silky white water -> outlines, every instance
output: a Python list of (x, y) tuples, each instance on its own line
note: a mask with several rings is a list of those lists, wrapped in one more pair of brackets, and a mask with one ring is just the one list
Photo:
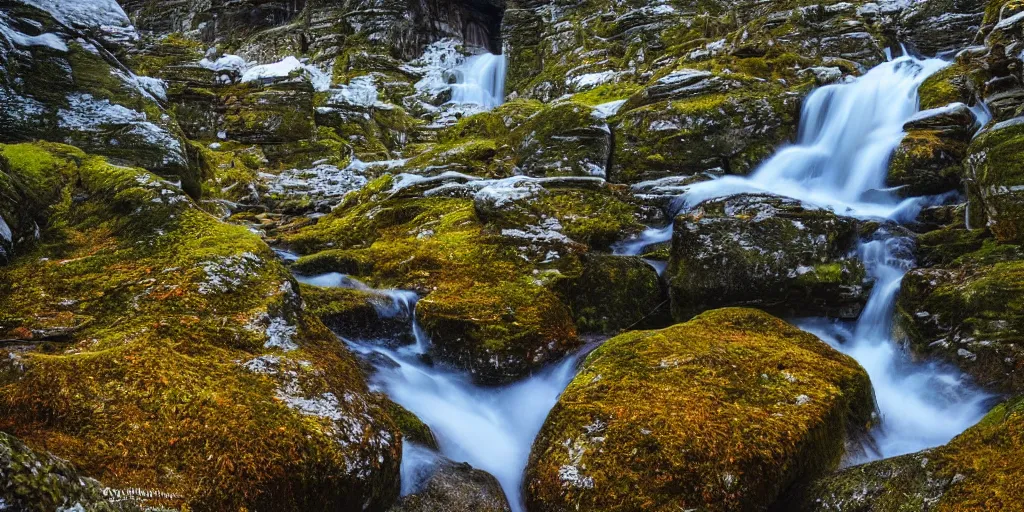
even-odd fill
[(832, 209), (839, 214), (860, 217), (881, 217), (903, 222), (913, 220), (920, 211), (921, 200), (917, 198), (901, 200), (890, 190), (884, 188), (889, 158), (904, 136), (903, 125), (918, 112), (917, 89), (926, 78), (949, 64), (939, 59), (920, 60), (904, 56), (877, 66), (851, 83), (831, 85), (819, 88), (809, 95), (803, 105), (797, 143), (781, 149), (749, 177), (730, 176), (694, 185), (682, 196), (683, 206), (692, 206), (706, 199), (746, 192), (765, 192), (787, 196)]
[(467, 58), (464, 63), (454, 69), (457, 80), (451, 87), (452, 95), (450, 103), (464, 105), (476, 105), (486, 109), (490, 109), (501, 105), (504, 100), (505, 79), (506, 71), (506, 59), (504, 55), (499, 55), (484, 53)]
[[(392, 350), (383, 346), (376, 340), (345, 340), (351, 349), (362, 355), (373, 355), (378, 363), (372, 384), (427, 424), (436, 437), (442, 454), (455, 462), (466, 462), (495, 476), (505, 492), (514, 512), (523, 512), (521, 490), (522, 479), (532, 444), (548, 413), (575, 373), (577, 361), (586, 351), (581, 351), (520, 382), (502, 387), (483, 387), (473, 384), (469, 376), (424, 364), (421, 359), (429, 345), (429, 339), (417, 322), (414, 314), (409, 314), (415, 344)], [(353, 288), (389, 296), (396, 311), (415, 307), (417, 297), (413, 292), (401, 290), (373, 290), (363, 283), (344, 274), (330, 273), (314, 276), (296, 276), (300, 282), (319, 286)], [(401, 470), (403, 494), (413, 493), (439, 457), (426, 448), (408, 443), (404, 445)], [(392, 308), (378, 306), (377, 311), (383, 317), (392, 317)]]
[[(903, 125), (918, 112), (917, 87), (928, 77), (948, 64), (938, 59), (921, 60), (905, 56), (883, 63), (852, 82), (822, 87), (811, 93), (803, 105), (797, 143), (781, 149), (749, 177), (726, 177), (694, 185), (677, 199), (677, 208), (685, 209), (712, 198), (747, 192), (761, 192), (786, 196), (848, 216), (906, 222), (914, 220), (923, 207), (946, 199), (938, 197), (900, 199), (884, 186), (889, 160), (904, 136)], [(799, 325), (856, 359), (867, 371), (873, 384), (882, 422), (874, 434), (875, 442), (857, 462), (907, 453), (943, 444), (979, 420), (985, 412), (988, 395), (975, 388), (959, 371), (932, 363), (914, 363), (893, 338), (891, 329), (896, 298), (903, 275), (914, 266), (911, 240), (883, 233), (859, 246), (858, 251), (875, 286), (857, 322), (853, 326), (824, 319), (802, 320)], [(653, 231), (644, 238), (671, 238), (671, 230)]]

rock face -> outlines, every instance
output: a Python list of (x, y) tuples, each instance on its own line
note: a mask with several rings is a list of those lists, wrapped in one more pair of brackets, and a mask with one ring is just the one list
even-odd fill
[(1014, 399), (997, 406), (978, 424), (954, 439), (947, 445), (934, 449), (854, 467), (816, 481), (800, 499), (788, 504), (791, 510), (821, 511), (900, 512), (910, 510), (1012, 510), (1023, 496), (1017, 477), (1024, 469), (1015, 454), (1024, 441), (1024, 401)]
[(917, 353), (940, 357), (957, 365), (985, 386), (1008, 392), (1019, 393), (1024, 389), (1024, 376), (1021, 369), (1024, 364), (1024, 306), (1020, 299), (1024, 290), (1024, 255), (1019, 246), (998, 244), (987, 239), (979, 250), (961, 256), (942, 266), (912, 270), (904, 279), (898, 299), (899, 324)]
[(224, 224), (199, 209), (178, 187), (143, 170), (117, 166), (68, 146), (31, 143), (0, 146), (0, 169), (26, 196), (39, 202), (40, 238), (17, 248), (14, 259), (0, 270), (0, 409), (0, 428), (34, 447), (44, 447), (131, 499), (148, 505), (216, 509), (248, 507), (274, 509), (385, 509), (397, 495), (401, 440), (379, 397), (370, 393), (354, 359), (318, 320), (304, 311), (294, 281), (261, 240), (243, 227)]
[(704, 202), (676, 219), (669, 267), (667, 273), (672, 301), (673, 316), (680, 321), (711, 308), (732, 305), (754, 306), (786, 314), (795, 311), (833, 314), (842, 317), (856, 317), (865, 295), (863, 264), (849, 254), (857, 235), (855, 222), (824, 210), (806, 206), (797, 201), (774, 196), (758, 195), (740, 195)]
[(794, 482), (833, 469), (844, 453), (844, 438), (862, 431), (871, 421), (874, 402), (867, 374), (851, 359), (835, 351), (816, 338), (760, 311), (744, 309), (722, 309), (706, 313), (686, 323), (658, 331), (636, 331), (613, 338), (591, 353), (547, 419), (532, 449), (525, 484), (528, 508), (537, 511), (600, 510), (643, 510), (649, 507), (710, 510), (765, 510)]
[(987, 223), (995, 236), (1002, 241), (1024, 241), (1024, 176), (1024, 168), (1021, 163), (1021, 143), (1024, 136), (1024, 123), (1017, 120), (1010, 120), (995, 124), (972, 142), (966, 162), (968, 177), (976, 194), (977, 202), (973, 205), (984, 212)]
[(0, 58), (4, 71), (0, 76), (0, 140), (9, 142), (41, 139), (72, 144), (88, 151), (107, 156), (117, 162), (140, 166), (180, 181), (189, 194), (198, 196), (202, 175), (176, 123), (162, 112), (161, 103), (167, 97), (162, 82), (135, 74), (117, 59), (125, 50), (123, 38), (136, 37), (128, 19), (115, 2), (104, 3), (92, 17), (81, 16), (71, 5), (58, 5), (47, 11), (26, 0), (4, 8), (5, 13), (0, 22)]
[(500, 485), (494, 477), (465, 463), (456, 463), (446, 459), (440, 459), (432, 469), (431, 473), (415, 492), (402, 498), (388, 512), (430, 512), (444, 510), (458, 510), (486, 512), (510, 512), (511, 508)]

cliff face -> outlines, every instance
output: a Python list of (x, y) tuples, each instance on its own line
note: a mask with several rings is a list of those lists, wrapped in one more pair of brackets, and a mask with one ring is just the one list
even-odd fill
[[(863, 370), (822, 343), (763, 313), (720, 307), (751, 306), (786, 316), (858, 317), (871, 289), (870, 269), (855, 254), (859, 242), (895, 232), (911, 242), (915, 262), (896, 300), (895, 335), (916, 358), (948, 362), (989, 390), (1016, 396), (1022, 392), (1024, 192), (1024, 9), (1005, 0), (924, 0), (913, 2), (510, 0), (0, 0), (0, 510), (115, 510), (145, 507), (198, 510), (373, 510), (483, 506), (507, 510), (490, 475), (446, 461), (420, 494), (398, 500), (404, 437), (432, 441), (429, 429), (370, 384), (387, 361), (355, 353), (334, 335), (398, 349), (422, 334), (406, 330), (414, 317), (431, 342), (417, 361), (461, 372), (472, 386), (518, 383), (597, 338), (629, 331), (593, 354), (542, 431), (524, 485), (531, 510), (672, 510), (674, 506), (718, 510), (927, 510), (1012, 509), (1019, 500), (1020, 407), (1009, 402), (945, 447), (836, 474), (832, 470), (872, 419)], [(935, 195), (912, 222), (848, 216), (769, 194), (744, 194), (687, 206), (678, 198), (688, 185), (748, 174), (799, 136), (801, 111), (811, 90), (860, 77), (901, 50), (950, 60), (918, 88), (920, 108), (892, 156), (883, 184), (867, 192), (901, 198)], [(339, 273), (386, 291), (300, 287), (292, 275)], [(692, 438), (709, 420), (729, 434), (769, 425), (773, 437)], [(807, 380), (764, 364), (781, 353), (800, 354)], [(416, 309), (387, 313), (398, 289), (417, 293)], [(681, 420), (673, 411), (694, 403), (706, 407)], [(880, 497), (869, 504), (856, 490)]]

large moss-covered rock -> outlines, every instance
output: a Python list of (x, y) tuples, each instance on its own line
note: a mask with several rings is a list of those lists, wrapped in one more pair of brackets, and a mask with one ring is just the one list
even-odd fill
[(667, 278), (669, 283), (673, 315), (678, 320), (684, 320), (704, 310), (731, 305), (743, 305), (764, 308), (784, 314), (827, 314), (855, 319), (866, 296), (863, 265), (850, 254), (857, 236), (855, 221), (838, 216), (829, 211), (805, 205), (797, 201), (774, 196), (744, 194), (702, 203), (676, 218)]
[(943, 266), (911, 270), (905, 277), (897, 300), (898, 323), (915, 353), (940, 357), (957, 365), (987, 387), (1020, 393), (1024, 386), (1024, 255), (1019, 246), (999, 245), (988, 239), (979, 250), (962, 256)]
[(875, 407), (867, 374), (853, 360), (835, 351), (817, 338), (760, 311), (745, 309), (721, 309), (664, 330), (632, 332), (613, 338), (590, 354), (549, 415), (533, 447), (524, 485), (530, 510), (545, 511), (593, 510), (765, 510), (791, 485), (834, 468), (843, 456), (845, 436), (864, 431)]
[(943, 446), (917, 453), (856, 466), (816, 481), (802, 497), (790, 504), (788, 509), (815, 512), (837, 511), (878, 512), (1001, 510), (1015, 510), (1024, 497), (1019, 477), (1024, 471), (1020, 458), (1016, 455), (1024, 444), (1024, 401), (1017, 398), (997, 406), (979, 423)]
[(106, 497), (99, 482), (82, 476), (67, 462), (51, 455), (33, 450), (17, 439), (0, 432), (0, 506), (5, 510), (16, 510), (30, 512), (47, 512), (55, 510), (80, 510), (86, 512), (131, 512), (141, 510), (131, 502)]
[[(634, 271), (613, 264), (587, 271), (580, 257), (589, 250), (606, 249), (624, 237), (642, 230), (642, 208), (622, 189), (595, 177), (515, 178), (488, 180), (454, 172), (433, 176), (402, 175), (375, 180), (316, 223), (284, 238), (289, 244), (307, 254), (295, 264), (304, 273), (339, 272), (356, 276), (376, 286), (418, 290), (423, 296), (417, 308), (422, 325), (432, 339), (430, 351), (435, 360), (472, 372), (479, 382), (505, 383), (534, 371), (578, 346), (577, 325), (588, 331), (613, 331), (636, 323), (657, 308), (660, 293), (656, 273), (640, 264)], [(579, 284), (596, 276), (614, 277), (626, 287), (605, 298), (607, 302), (597, 307), (579, 291)]]
[[(731, 174), (746, 174), (784, 142), (794, 135), (798, 108), (798, 96), (786, 94), (783, 89), (765, 85), (734, 93), (717, 93), (693, 95), (688, 90), (678, 99), (661, 101), (623, 112), (616, 117), (615, 132), (615, 151), (610, 179), (617, 182), (632, 183), (674, 175), (694, 175), (706, 171)], [(674, 75), (670, 73), (660, 81), (672, 80)]]
[(385, 509), (397, 495), (401, 439), (377, 395), (371, 394), (355, 360), (319, 320), (305, 312), (294, 282), (266, 245), (245, 228), (223, 224), (195, 206), (179, 188), (143, 170), (116, 166), (72, 148), (26, 144), (0, 147), (5, 172), (31, 196), (56, 198), (37, 213), (45, 217), (38, 242), (18, 252), (0, 273), (0, 429), (16, 435), (32, 448), (44, 449), (70, 461), (83, 473), (147, 505), (200, 509)]

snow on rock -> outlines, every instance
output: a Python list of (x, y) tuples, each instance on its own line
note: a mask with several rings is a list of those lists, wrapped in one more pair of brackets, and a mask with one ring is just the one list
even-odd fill
[(198, 63), (203, 68), (218, 72), (230, 71), (235, 72), (241, 75), (249, 68), (248, 62), (243, 58), (236, 55), (226, 54), (213, 61), (208, 58), (203, 59)]
[(0, 13), (0, 36), (7, 39), (16, 46), (25, 48), (34, 47), (47, 47), (62, 53), (66, 53), (68, 48), (64, 40), (58, 35), (51, 33), (44, 33), (34, 36), (27, 35), (13, 28), (8, 17)]
[(616, 79), (622, 73), (610, 70), (601, 72), (584, 74), (568, 78), (566, 82), (569, 87), (576, 91), (588, 89), (610, 82)]
[(331, 94), (330, 103), (335, 104), (346, 104), (364, 107), (371, 107), (378, 104), (378, 92), (372, 75), (365, 75), (357, 77), (351, 79), (348, 85), (342, 85), (335, 89), (331, 89)]
[(259, 256), (249, 252), (240, 255), (221, 257), (200, 263), (199, 268), (203, 270), (206, 279), (197, 286), (200, 294), (225, 293), (235, 290), (245, 284), (249, 277), (256, 274), (265, 264)]
[(115, 40), (125, 41), (138, 39), (138, 34), (128, 17), (116, 0), (18, 0), (25, 4), (36, 7), (50, 14), (58, 22), (67, 27), (98, 30), (110, 36)]
[(273, 348), (281, 349), (286, 352), (296, 350), (299, 346), (293, 341), (293, 337), (298, 334), (297, 327), (290, 325), (284, 318), (272, 318), (266, 329), (267, 340), (263, 347), (268, 349)]
[(354, 160), (349, 166), (342, 168), (333, 165), (323, 164), (307, 169), (291, 169), (271, 178), (269, 184), (270, 193), (274, 194), (291, 195), (299, 194), (315, 196), (325, 198), (342, 197), (349, 192), (362, 188), (368, 181), (364, 173), (368, 165), (358, 160)]
[(329, 74), (312, 65), (303, 62), (292, 55), (276, 63), (259, 65), (251, 67), (242, 74), (240, 82), (247, 82), (260, 81), (268, 79), (284, 78), (300, 71), (309, 78), (315, 90), (320, 91), (328, 91), (331, 79)]
[(603, 120), (615, 115), (626, 102), (628, 100), (618, 100), (605, 103), (595, 106), (592, 115), (595, 119)]
[(73, 94), (68, 97), (68, 108), (62, 109), (58, 112), (58, 126), (62, 129), (72, 131), (101, 132), (118, 125), (126, 125), (130, 127), (122, 133), (143, 138), (145, 142), (165, 149), (164, 164), (178, 163), (184, 166), (187, 161), (179, 140), (161, 127), (146, 120), (145, 114), (111, 102), (107, 100), (98, 100), (89, 94)]
[(516, 201), (538, 196), (545, 191), (543, 187), (536, 179), (520, 176), (507, 178), (489, 182), (474, 195), (474, 201), (479, 204), (485, 205), (487, 209), (499, 210)]

